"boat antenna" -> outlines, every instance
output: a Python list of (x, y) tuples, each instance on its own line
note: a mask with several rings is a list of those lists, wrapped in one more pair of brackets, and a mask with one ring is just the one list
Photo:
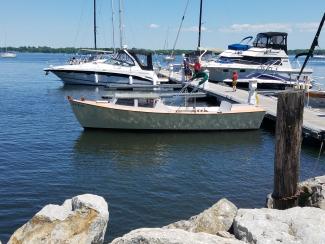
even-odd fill
[(111, 0), (112, 16), (112, 39), (113, 43), (112, 43), (113, 45), (113, 49), (115, 54), (116, 49), (115, 46), (115, 32), (114, 17), (115, 14), (114, 9), (114, 0)]
[(202, 17), (202, 4), (203, 0), (200, 0), (200, 7), (199, 22), (199, 29), (198, 44), (198, 49), (197, 47), (198, 51), (201, 45), (201, 33)]
[(96, 34), (96, 27), (97, 29), (96, 24), (96, 0), (94, 0), (94, 48), (97, 49), (97, 45)]
[(189, 1), (190, 0), (187, 0), (186, 6), (183, 14), (179, 28), (177, 34), (173, 47), (171, 54), (172, 57), (176, 46), (176, 44), (178, 40), (180, 31), (182, 27), (183, 21), (184, 21), (186, 12), (188, 7)]
[(302, 67), (297, 78), (298, 81), (307, 63), (310, 56), (312, 56), (313, 53), (316, 46), (318, 46), (318, 39), (324, 23), (325, 19), (325, 12), (321, 21), (315, 36), (311, 46), (306, 57)]
[(119, 0), (119, 21), (120, 37), (120, 48), (123, 49), (123, 29), (122, 14), (122, 0)]

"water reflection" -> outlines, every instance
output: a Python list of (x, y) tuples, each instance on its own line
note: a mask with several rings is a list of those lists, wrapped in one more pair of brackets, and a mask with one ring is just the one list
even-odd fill
[(240, 148), (254, 147), (254, 148), (262, 144), (262, 130), (234, 132), (236, 131), (226, 132), (154, 132), (140, 131), (136, 132), (124, 131), (86, 130), (79, 137), (76, 141), (74, 147), (75, 153), (85, 155), (88, 157), (101, 157), (105, 154), (109, 159), (119, 161), (119, 163), (136, 164), (155, 163), (163, 163), (166, 158), (184, 154), (189, 155), (197, 153), (201, 154), (205, 152), (209, 153), (233, 150), (240, 150)]

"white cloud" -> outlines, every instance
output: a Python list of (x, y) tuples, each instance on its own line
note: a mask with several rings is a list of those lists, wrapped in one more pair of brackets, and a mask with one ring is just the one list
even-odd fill
[(234, 24), (229, 27), (224, 27), (219, 29), (219, 31), (224, 32), (253, 32), (272, 31), (281, 31), (292, 32), (293, 29), (291, 25), (290, 24), (282, 23), (269, 23), (267, 24)]
[(149, 28), (154, 29), (156, 29), (160, 27), (159, 25), (153, 23), (149, 25)]
[(319, 25), (319, 23), (315, 22), (312, 22), (308, 23), (299, 23), (295, 25), (295, 27), (298, 31), (303, 32), (316, 32)]
[(226, 32), (239, 33), (243, 32), (248, 33), (256, 32), (275, 31), (294, 32), (292, 31), (307, 32), (316, 32), (319, 23), (313, 22), (308, 22), (304, 23), (297, 23), (293, 24), (287, 23), (277, 23), (255, 24), (234, 24), (230, 26), (226, 27), (223, 27), (218, 30), (221, 32)]
[[(193, 27), (183, 28), (183, 31), (188, 32), (199, 32), (199, 30), (198, 26), (191, 26)], [(207, 27), (201, 26), (201, 31), (204, 32), (212, 32), (206, 28)]]

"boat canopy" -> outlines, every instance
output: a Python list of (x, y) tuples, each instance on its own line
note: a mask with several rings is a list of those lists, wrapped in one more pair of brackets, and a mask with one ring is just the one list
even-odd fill
[(153, 70), (152, 52), (147, 51), (143, 50), (142, 50), (133, 49), (128, 51), (136, 61), (143, 70)]
[[(254, 38), (251, 36), (249, 36), (244, 38), (238, 43), (228, 45), (228, 49), (238, 51), (245, 51), (252, 47), (251, 46), (247, 44)], [(245, 42), (246, 40), (246, 44), (243, 44), (243, 42)]]
[(254, 48), (255, 47), (264, 48), (268, 48), (284, 50), (287, 54), (287, 33), (281, 32), (266, 32), (262, 33), (258, 33), (253, 43)]
[(127, 66), (134, 66), (135, 62), (144, 70), (153, 70), (152, 55), (152, 53), (150, 52), (135, 50), (131, 50), (121, 49), (113, 55), (112, 60), (117, 61), (117, 62)]

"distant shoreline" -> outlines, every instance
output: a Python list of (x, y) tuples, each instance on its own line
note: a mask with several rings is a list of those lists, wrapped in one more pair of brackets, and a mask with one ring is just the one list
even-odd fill
[[(29, 53), (61, 53), (72, 54), (79, 53), (81, 49), (92, 49), (90, 48), (76, 48), (72, 47), (58, 48), (54, 48), (45, 46), (41, 47), (28, 46), (24, 46), (22, 47), (0, 47), (0, 50), (4, 50), (16, 52)], [(147, 51), (151, 51), (155, 53), (164, 55), (171, 54), (172, 50), (157, 50), (143, 49), (139, 49), (142, 50)], [(299, 53), (304, 53), (308, 52), (308, 49), (294, 49), (292, 50), (288, 50), (288, 54), (291, 55), (295, 55)], [(178, 49), (173, 52), (176, 56), (177, 55), (194, 51), (195, 50), (179, 49)], [(316, 50), (315, 55), (325, 55), (325, 49), (320, 49), (322, 50)], [(113, 51), (113, 48), (99, 48), (100, 50), (109, 51)]]
[[(5, 50), (14, 52), (29, 53), (60, 53), (73, 54), (80, 53), (80, 50), (85, 49), (93, 49), (88, 47), (84, 48), (77, 48), (71, 47), (59, 48), (45, 47), (47, 46), (41, 47), (26, 46), (22, 47), (0, 47), (0, 53), (2, 51), (1, 50)], [(158, 50), (142, 49), (138, 49), (136, 50), (147, 51), (151, 51), (157, 54), (168, 55), (166, 54), (171, 54), (172, 50)], [(181, 49), (183, 50), (177, 49), (179, 50), (174, 50), (173, 54), (175, 55), (179, 55), (183, 53), (187, 53), (195, 50), (191, 50)], [(98, 50), (109, 51), (113, 51), (113, 48), (98, 48)]]

